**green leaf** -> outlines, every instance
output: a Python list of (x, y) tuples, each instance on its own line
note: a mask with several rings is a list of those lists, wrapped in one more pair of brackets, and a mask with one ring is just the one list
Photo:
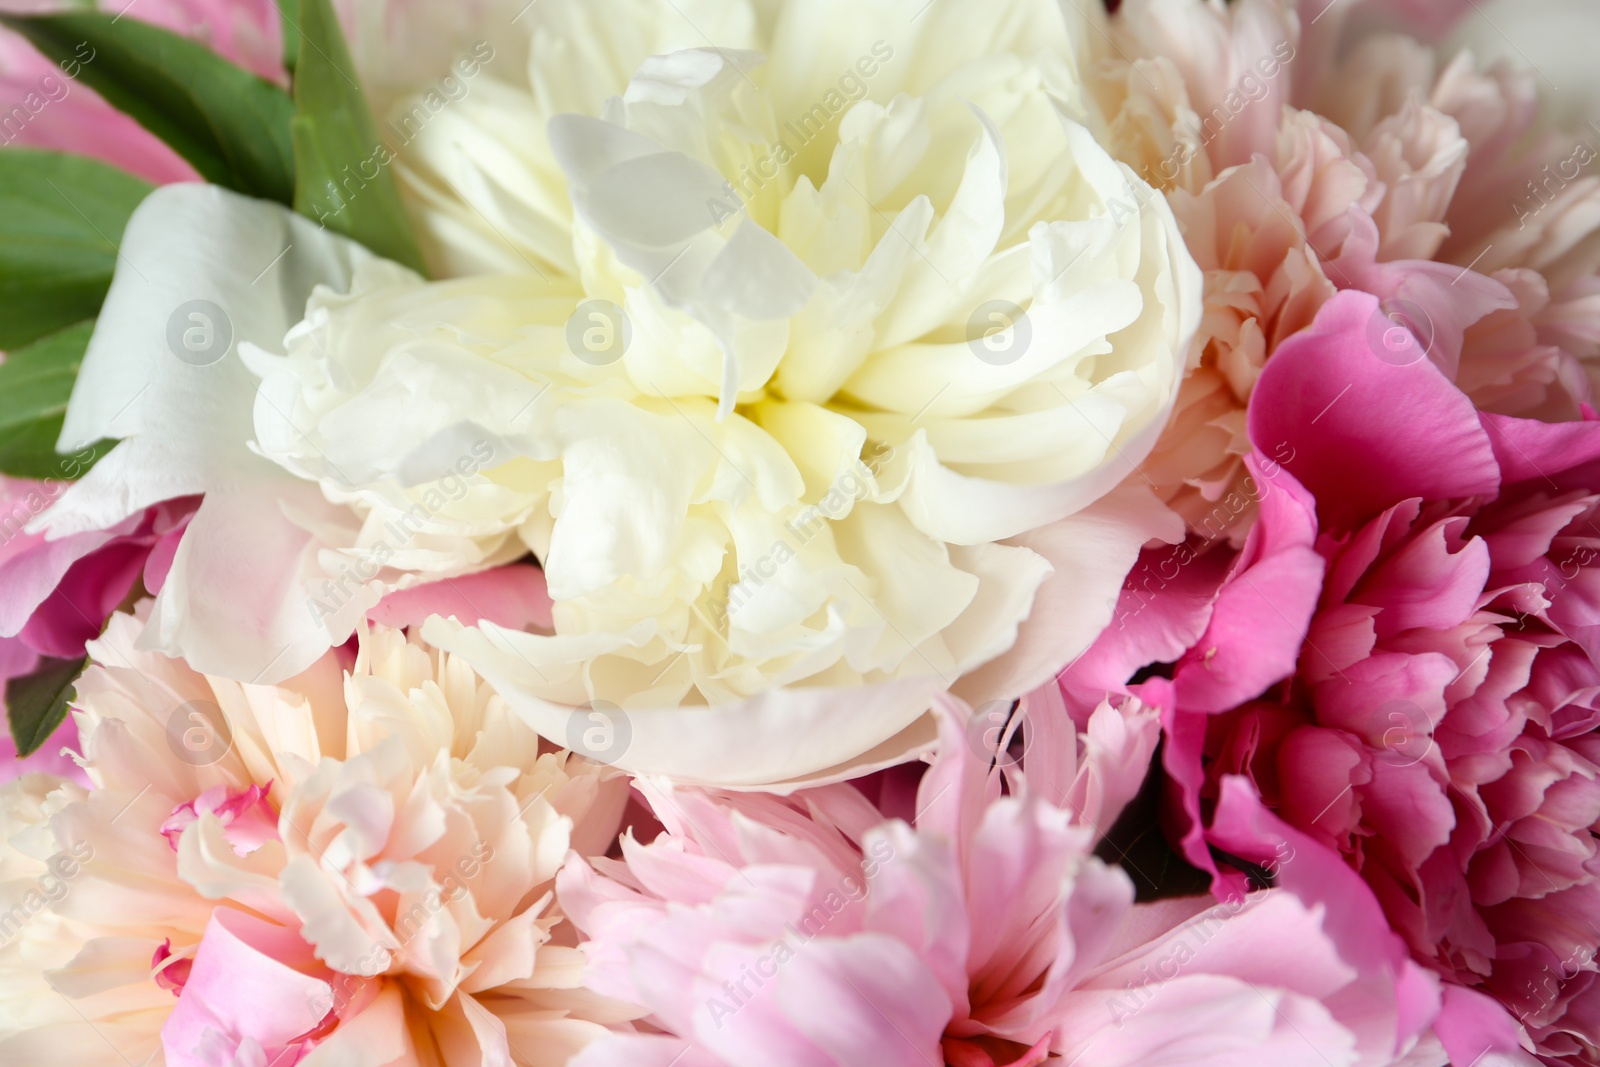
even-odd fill
[(273, 0), (279, 12), (283, 41), (283, 62), (285, 68), (292, 76), (297, 67), (299, 43), (297, 0)]
[(82, 322), (11, 353), (0, 367), (0, 473), (40, 481), (74, 480), (82, 475), (113, 445), (105, 441), (69, 457), (58, 454), (55, 447), (61, 431), (67, 404), (95, 323)]
[(154, 187), (107, 164), (68, 154), (22, 149), (0, 150), (0, 350), (11, 350), (98, 315), (117, 262), (118, 247), (129, 215)]
[(70, 702), (75, 698), (73, 686), (86, 667), (89, 660), (85, 658), (72, 660), (42, 659), (38, 669), (31, 675), (12, 679), (6, 684), (5, 695), (9, 727), (19, 758), (27, 756), (40, 749), (65, 719)]
[(300, 41), (294, 84), (295, 115), (293, 121), (296, 174), (294, 206), (297, 211), (367, 246), (371, 251), (423, 272), (421, 256), (389, 165), (394, 157), (380, 138), (363, 93), (358, 84), (349, 52), (328, 0), (303, 0), (299, 3)]
[(289, 127), (295, 106), (283, 89), (233, 64), (199, 43), (141, 21), (97, 12), (74, 12), (36, 16), (3, 15), (0, 22), (28, 38), (41, 52), (164, 141), (210, 181), (248, 195), (290, 204), (294, 193), (294, 160)]

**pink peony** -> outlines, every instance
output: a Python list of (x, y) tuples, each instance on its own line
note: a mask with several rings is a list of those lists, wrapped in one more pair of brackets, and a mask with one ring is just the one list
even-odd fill
[[(1345, 859), (1368, 883), (1414, 956), (1459, 989), (1477, 990), (1503, 1003), (1547, 1062), (1596, 1063), (1600, 931), (1582, 917), (1600, 913), (1600, 744), (1600, 528), (1600, 421), (1551, 424), (1478, 413), (1407, 332), (1399, 343), (1371, 331), (1377, 299), (1352, 292), (1333, 299), (1308, 331), (1282, 344), (1262, 375), (1251, 406), (1250, 432), (1260, 454), (1248, 462), (1259, 481), (1260, 517), (1241, 552), (1206, 544), (1150, 553), (1125, 590), (1118, 623), (1062, 679), (1071, 704), (1082, 708), (1113, 693), (1136, 692), (1163, 706), (1175, 833), (1192, 863), (1214, 872), (1223, 892), (1237, 891), (1242, 876), (1215, 863), (1217, 804), (1232, 776), (1245, 775), (1279, 816)], [(1486, 1048), (1514, 1047), (1518, 1028), (1481, 998), (1450, 995), (1438, 1032), (1463, 1063)], [(1496, 1019), (1489, 1033), (1464, 1027), (1463, 1019)]]
[[(1278, 845), (1267, 861), (1281, 871), (1285, 886), (1222, 905), (1195, 898), (1136, 905), (1130, 876), (1095, 857), (1096, 824), (1108, 825), (1143, 779), (1153, 737), (1151, 711), (1136, 701), (1096, 708), (1076, 741), (1057, 695), (1042, 690), (1023, 701), (1016, 726), (963, 730), (964, 710), (945, 706), (939, 756), (920, 784), (913, 820), (886, 819), (851, 786), (831, 786), (781, 798), (643, 786), (666, 830), (649, 845), (624, 835), (621, 861), (572, 859), (557, 880), (560, 903), (587, 936), (590, 987), (649, 1011), (637, 1030), (600, 1039), (575, 1061), (584, 1067), (740, 1064), (994, 1067), (1082, 1061), (1103, 1065), (1348, 1064), (1443, 1063), (1437, 1048), (1413, 1042), (1437, 1008), (1437, 990), (1387, 930), (1369, 892), (1325, 850), (1262, 813), (1241, 782), (1230, 788), (1227, 816), (1245, 826), (1272, 822)], [(1005, 753), (1013, 739), (1026, 750), (1021, 772)]]
[[(85, 656), (85, 644), (98, 636), (106, 618), (136, 590), (158, 592), (194, 505), (194, 500), (178, 500), (152, 508), (105, 531), (77, 534), (51, 542), (24, 529), (60, 492), (60, 484), (27, 482), (0, 477), (0, 684), (33, 673), (43, 658), (76, 659)], [(62, 747), (77, 745), (70, 723), (61, 734), (20, 764), (9, 731), (0, 736), (0, 783), (28, 771), (73, 775), (76, 767), (61, 755)]]

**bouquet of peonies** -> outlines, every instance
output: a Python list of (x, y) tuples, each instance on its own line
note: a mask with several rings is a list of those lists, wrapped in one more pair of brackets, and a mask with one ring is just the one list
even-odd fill
[(1587, 0), (138, 0), (123, 6), (0, 0), (0, 670), (9, 734), (0, 787), (0, 1064), (18, 1067), (1275, 1067), (1600, 1066), (1600, 126), (1599, 7)]

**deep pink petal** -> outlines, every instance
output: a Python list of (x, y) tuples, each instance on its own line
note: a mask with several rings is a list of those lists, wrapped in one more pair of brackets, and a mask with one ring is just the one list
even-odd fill
[[(1173, 679), (1180, 707), (1194, 711), (1219, 712), (1254, 698), (1271, 685), (1292, 674), (1321, 589), (1324, 561), (1314, 548), (1317, 535), (1314, 501), (1289, 474), (1280, 471), (1260, 500), (1260, 517), (1217, 597), (1207, 630), (1179, 664)], [(1255, 479), (1265, 480), (1260, 461), (1254, 456), (1245, 461)]]
[(1371, 295), (1349, 290), (1333, 298), (1320, 311), (1313, 327), (1283, 343), (1268, 363), (1254, 392), (1249, 413), (1250, 435), (1263, 454), (1289, 457), (1283, 463), (1316, 499), (1325, 529), (1344, 530), (1411, 496), (1434, 500), (1492, 494), (1501, 482), (1495, 452), (1471, 402), (1425, 357), (1409, 334), (1380, 359), (1381, 339), (1391, 327)]

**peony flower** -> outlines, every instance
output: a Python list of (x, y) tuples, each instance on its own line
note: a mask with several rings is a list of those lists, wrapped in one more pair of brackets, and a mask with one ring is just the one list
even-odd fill
[[(33, 482), (0, 477), (0, 604), (0, 685), (35, 673), (46, 659), (76, 660), (85, 657), (85, 644), (99, 635), (105, 620), (138, 589), (158, 593), (195, 502), (177, 499), (132, 516), (106, 530), (86, 532), (52, 542), (24, 528), (63, 491), (63, 483)], [(24, 761), (15, 761), (16, 747), (9, 730), (0, 739), (0, 782), (33, 771), (72, 776), (79, 772), (60, 747), (77, 743), (69, 723), (61, 737), (48, 742)], [(64, 470), (77, 461), (64, 458)]]
[[(617, 766), (704, 782), (780, 783), (890, 763), (931, 743), (930, 696), (959, 683), (975, 700), (1027, 691), (1093, 639), (1139, 543), (1170, 531), (1171, 517), (1137, 486), (1110, 493), (1151, 447), (1172, 406), (1199, 308), (1198, 279), (1167, 205), (1090, 137), (1078, 92), (1076, 27), (1046, 0), (1014, 0), (1005, 18), (957, 9), (847, 19), (796, 6), (767, 26), (741, 3), (705, 26), (719, 47), (687, 46), (683, 16), (669, 3), (618, 2), (602, 11), (570, 1), (540, 4), (512, 29), (457, 64), (458, 102), (438, 111), (425, 95), (397, 105), (395, 163), (439, 273), (499, 272), (428, 282), (281, 211), (212, 189), (160, 190), (129, 222), (125, 258), (151, 264), (117, 276), (70, 407), (62, 442), (112, 434), (124, 442), (43, 520), (53, 537), (94, 528), (180, 489), (206, 494), (143, 640), (204, 670), (238, 678), (283, 678), (342, 641), (381, 596), (536, 557), (553, 604), (551, 625), (530, 630), (439, 621), (429, 640), (467, 657), (544, 736), (564, 743), (593, 705), (625, 707), (632, 739)], [(227, 331), (211, 366), (174, 359), (166, 344), (170, 315), (197, 300)], [(523, 40), (537, 59), (534, 79), (510, 57)], [(1034, 608), (1052, 573), (1061, 610)]]
[[(1600, 142), (1591, 129), (1556, 134), (1538, 109), (1536, 72), (1500, 64), (1484, 68), (1471, 53), (1437, 50), (1386, 25), (1437, 40), (1458, 18), (1483, 30), (1487, 17), (1459, 3), (1297, 5), (1281, 0), (1223, 3), (1141, 0), (1120, 6), (1089, 84), (1108, 119), (1107, 145), (1166, 193), (1206, 276), (1206, 312), (1174, 419), (1143, 470), (1195, 533), (1223, 499), (1242, 489), (1251, 445), (1241, 427), (1254, 383), (1282, 340), (1303, 328), (1336, 290), (1360, 290), (1380, 297), (1378, 333), (1395, 323), (1415, 333), (1435, 362), (1482, 408), (1521, 417), (1571, 420), (1591, 397), (1593, 368), (1600, 365), (1600, 309), (1591, 244), (1597, 183), (1583, 175)], [(1235, 526), (1234, 549), (1250, 526)]]
[[(1436, 53), (1394, 36), (1375, 37), (1354, 51), (1323, 92), (1320, 105), (1335, 117), (1351, 113), (1379, 114), (1408, 99), (1453, 121), (1468, 149), (1449, 196), (1436, 198), (1447, 234), (1435, 258), (1494, 279), (1513, 294), (1515, 304), (1469, 328), (1455, 378), (1480, 407), (1506, 414), (1552, 420), (1577, 419), (1581, 405), (1591, 400), (1600, 348), (1595, 290), (1596, 261), (1588, 250), (1595, 226), (1597, 185), (1588, 171), (1600, 151), (1600, 138), (1568, 95), (1591, 71), (1559, 53), (1568, 34), (1543, 30), (1539, 20), (1553, 16), (1568, 22), (1589, 16), (1572, 5), (1542, 5), (1537, 18), (1508, 19), (1485, 4), (1463, 22), (1451, 45)], [(1436, 310), (1425, 305), (1419, 332), (1431, 337)], [(1519, 45), (1492, 27), (1497, 24), (1514, 26)]]
[[(647, 846), (625, 834), (621, 861), (572, 859), (558, 880), (559, 899), (585, 933), (591, 987), (648, 1009), (647, 1030), (608, 1035), (578, 1057), (581, 1067), (643, 1063), (732, 1064), (946, 1064), (963, 1067), (1071, 1062), (1086, 1055), (1096, 1064), (1392, 1063), (1413, 1050), (1411, 1026), (1425, 1024), (1437, 995), (1386, 930), (1369, 894), (1334, 859), (1300, 851), (1306, 840), (1286, 827), (1276, 865), (1287, 885), (1220, 907), (1192, 898), (1137, 905), (1129, 875), (1095, 858), (1096, 822), (1108, 826), (1144, 776), (1155, 720), (1137, 701), (1096, 709), (1079, 738), (1047, 689), (1027, 698), (1016, 723), (981, 737), (962, 727), (965, 712), (947, 707), (939, 756), (919, 787), (915, 823), (885, 819), (849, 785), (806, 791), (785, 799), (644, 787), (667, 830)], [(1004, 749), (1014, 735), (1026, 749), (1022, 770), (984, 745)], [(1443, 1057), (1418, 1047), (1416, 1063), (1443, 1063)], [(1240, 789), (1231, 796), (1242, 815), (1250, 803)]]
[(1158, 577), (1125, 589), (1122, 617), (1063, 678), (1074, 708), (1131, 693), (1163, 708), (1173, 829), (1191, 862), (1213, 872), (1221, 891), (1238, 891), (1242, 877), (1214, 863), (1216, 805), (1232, 776), (1246, 775), (1275, 813), (1359, 870), (1415, 959), (1449, 982), (1438, 1033), (1458, 1063), (1527, 1045), (1549, 1063), (1594, 1063), (1592, 999), (1600, 934), (1589, 922), (1599, 901), (1600, 761), (1600, 628), (1594, 608), (1600, 537), (1593, 526), (1600, 497), (1600, 421), (1553, 424), (1478, 413), (1406, 333), (1403, 345), (1375, 342), (1369, 329), (1375, 298), (1343, 293), (1325, 306), (1313, 329), (1282, 344), (1257, 384), (1249, 421), (1256, 448), (1283, 456), (1281, 467), (1258, 456), (1248, 462), (1261, 480), (1260, 518), (1242, 552), (1158, 550), (1132, 574)]
[(107, 1040), (131, 1061), (202, 1067), (223, 1063), (340, 1064), (558, 1064), (624, 1013), (576, 986), (577, 958), (550, 884), (567, 851), (603, 852), (612, 838), (623, 794), (596, 764), (546, 748), (463, 663), (390, 629), (365, 632), (354, 668), (341, 678), (331, 655), (283, 686), (245, 685), (200, 675), (178, 662), (132, 648), (138, 620), (119, 614), (91, 649), (97, 662), (77, 685), (76, 716), (90, 787), (35, 774), (5, 786), (3, 869), (7, 894), (0, 975), (0, 1056), (8, 1062), (102, 1063)]
[[(1551, 420), (1574, 419), (1593, 391), (1588, 376), (1600, 352), (1595, 339), (1596, 306), (1590, 296), (1596, 265), (1582, 247), (1594, 227), (1595, 182), (1579, 180), (1600, 145), (1600, 136), (1586, 127), (1558, 133), (1539, 97), (1540, 76), (1521, 59), (1486, 66), (1466, 50), (1448, 60), (1401, 37), (1375, 37), (1347, 58), (1330, 84), (1367, 87), (1361, 92), (1324, 91), (1320, 104), (1340, 121), (1375, 124), (1373, 117), (1408, 99), (1404, 114), (1426, 117), (1436, 133), (1466, 149), (1464, 157), (1434, 180), (1430, 224), (1444, 237), (1431, 256), (1466, 270), (1492, 278), (1514, 298), (1475, 325), (1417, 299), (1397, 312), (1479, 407), (1507, 414)], [(1439, 322), (1460, 320), (1468, 329), (1457, 361), (1452, 331), (1449, 344), (1438, 345)]]

